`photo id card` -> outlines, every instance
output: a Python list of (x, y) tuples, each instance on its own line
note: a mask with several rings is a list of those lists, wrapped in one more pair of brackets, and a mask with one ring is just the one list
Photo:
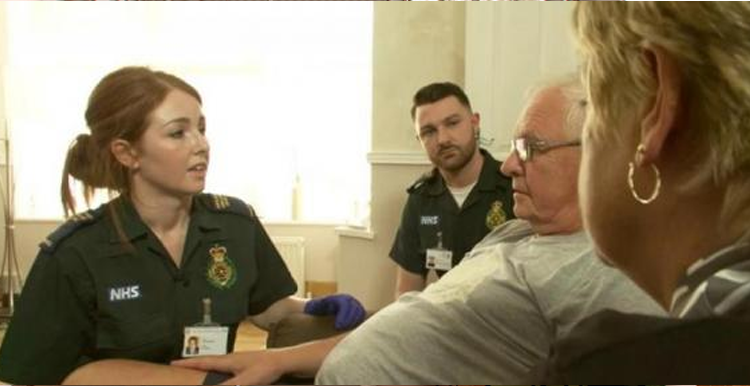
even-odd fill
[(190, 327), (185, 327), (184, 332), (183, 357), (187, 358), (206, 355), (224, 355), (226, 352), (229, 328), (225, 326), (194, 326)]
[(426, 252), (426, 265), (425, 265), (427, 269), (433, 269), (447, 271), (452, 268), (452, 251), (443, 249), (429, 248)]

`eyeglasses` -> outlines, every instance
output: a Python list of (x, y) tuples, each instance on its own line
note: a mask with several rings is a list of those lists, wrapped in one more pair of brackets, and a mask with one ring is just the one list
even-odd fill
[(511, 153), (516, 151), (521, 161), (529, 163), (536, 152), (543, 153), (558, 148), (564, 147), (579, 146), (581, 145), (581, 140), (577, 139), (568, 141), (550, 141), (531, 138), (520, 137), (511, 140)]

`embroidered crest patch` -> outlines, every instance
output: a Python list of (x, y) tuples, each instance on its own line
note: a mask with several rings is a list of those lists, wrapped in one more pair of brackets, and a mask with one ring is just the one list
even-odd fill
[(488, 229), (492, 230), (503, 223), (507, 220), (507, 216), (503, 209), (503, 205), (501, 201), (496, 201), (491, 204), (491, 207), (487, 214), (486, 219), (486, 225)]
[(227, 248), (217, 244), (209, 249), (209, 256), (211, 260), (208, 266), (206, 275), (209, 283), (215, 287), (221, 289), (226, 289), (231, 287), (236, 281), (236, 267), (229, 257), (227, 252)]

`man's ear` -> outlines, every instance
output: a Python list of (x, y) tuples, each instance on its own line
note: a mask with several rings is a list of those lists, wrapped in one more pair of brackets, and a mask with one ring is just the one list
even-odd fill
[(134, 170), (139, 169), (138, 154), (134, 146), (129, 142), (125, 140), (121, 139), (117, 139), (112, 141), (110, 145), (110, 150), (114, 156), (121, 164), (129, 169)]
[(655, 95), (652, 103), (648, 108), (648, 112), (641, 123), (641, 142), (644, 146), (643, 158), (637, 160), (640, 166), (654, 162), (659, 156), (666, 140), (673, 131), (677, 130), (677, 126), (680, 110), (684, 110), (681, 97), (682, 90), (682, 79), (678, 63), (672, 55), (660, 46), (650, 45), (644, 48), (643, 54), (654, 76), (656, 85)]
[(480, 114), (475, 112), (471, 115), (470, 120), (472, 128), (474, 133), (473, 132), (474, 137), (478, 138), (480, 133), (479, 134), (480, 128)]

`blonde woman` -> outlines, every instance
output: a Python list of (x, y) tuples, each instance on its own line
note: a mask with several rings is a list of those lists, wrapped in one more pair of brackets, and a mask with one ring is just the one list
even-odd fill
[(641, 380), (652, 382), (684, 380), (713, 383), (750, 378), (746, 355), (750, 340), (750, 134), (750, 4), (743, 2), (633, 2), (599, 3), (578, 3), (574, 18), (583, 61), (583, 77), (588, 86), (589, 112), (583, 140), (583, 156), (579, 183), (584, 221), (601, 258), (622, 270), (673, 316), (673, 320), (606, 313), (586, 322), (567, 340), (557, 346), (554, 365), (548, 369), (549, 381), (604, 383)]

